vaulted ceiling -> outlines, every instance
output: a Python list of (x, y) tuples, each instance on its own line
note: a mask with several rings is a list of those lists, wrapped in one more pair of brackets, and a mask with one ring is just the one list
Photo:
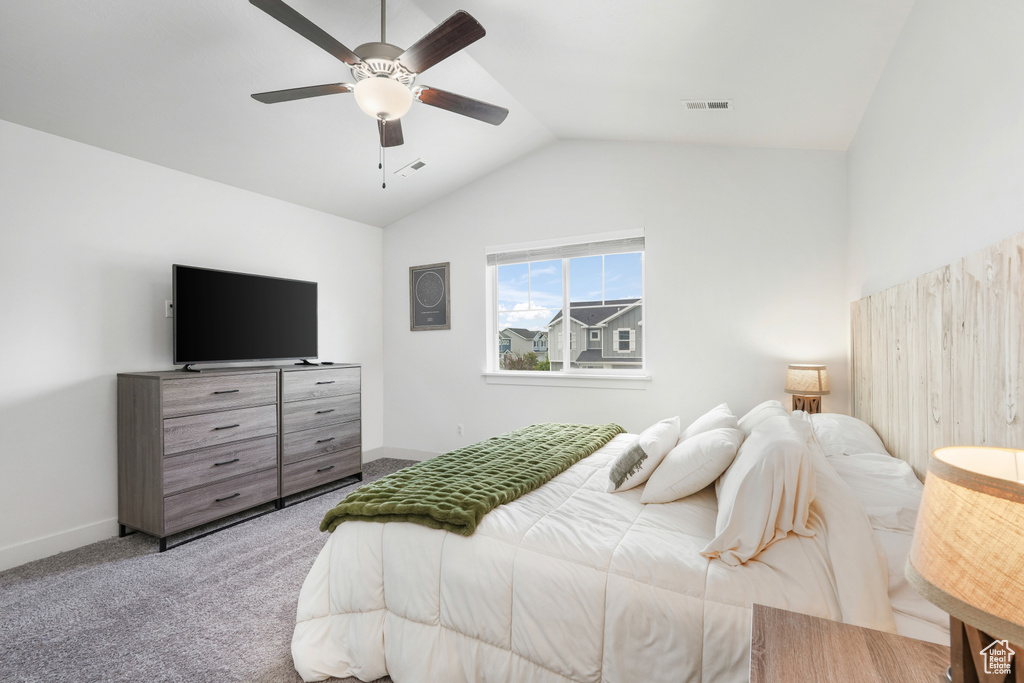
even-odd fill
[[(263, 105), (248, 97), (253, 92), (353, 80), (346, 66), (243, 0), (49, 0), (0, 3), (0, 118), (178, 170), (382, 227), (520, 156), (557, 139), (637, 140), (723, 145), (844, 150), (848, 147), (914, 0), (775, 0), (663, 0), (607, 1), (392, 0), (388, 5), (388, 42), (406, 48), (457, 9), (465, 9), (484, 25), (487, 36), (417, 78), (422, 83), (508, 107), (508, 119), (497, 127), (416, 103), (403, 120), (405, 145), (386, 151), (388, 189), (382, 189), (376, 123), (358, 109), (350, 94)], [(380, 39), (379, 3), (365, 0), (285, 0), (349, 48)], [(731, 99), (730, 111), (688, 111), (684, 99)], [(418, 158), (427, 165), (406, 179), (393, 172)]]

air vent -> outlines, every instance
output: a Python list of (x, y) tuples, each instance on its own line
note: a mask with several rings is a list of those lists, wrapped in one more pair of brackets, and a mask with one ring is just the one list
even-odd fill
[(404, 178), (409, 176), (421, 169), (427, 164), (418, 159), (413, 162), (401, 168), (394, 173)]
[(688, 110), (733, 110), (732, 100), (682, 100)]

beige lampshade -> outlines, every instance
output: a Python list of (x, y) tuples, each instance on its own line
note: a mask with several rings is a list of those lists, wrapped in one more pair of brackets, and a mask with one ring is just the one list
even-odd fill
[(1024, 451), (1002, 448), (956, 447), (936, 449), (932, 454), (911, 549), (905, 569), (906, 578), (923, 596), (949, 614), (995, 638), (1024, 644), (1024, 482)]
[(818, 396), (830, 394), (830, 386), (826, 366), (822, 365), (802, 364), (790, 364), (788, 367), (785, 390), (787, 393), (808, 396)]

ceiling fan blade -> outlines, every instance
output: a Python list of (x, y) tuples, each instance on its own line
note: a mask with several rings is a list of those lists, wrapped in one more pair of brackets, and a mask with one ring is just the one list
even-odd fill
[(360, 58), (353, 52), (281, 0), (249, 0), (252, 4), (334, 56), (338, 59), (350, 65), (355, 65), (361, 62)]
[(436, 64), (485, 36), (485, 31), (481, 24), (465, 11), (459, 10), (416, 42), (399, 57), (399, 61), (412, 72), (421, 73)]
[(502, 123), (509, 113), (508, 109), (443, 90), (427, 86), (418, 86), (413, 89), (414, 97), (425, 104), (443, 109), (494, 125), (498, 125)]
[(351, 84), (337, 83), (295, 88), (252, 94), (251, 97), (265, 104), (270, 104), (320, 96), (350, 92), (353, 88)]
[(381, 144), (382, 147), (394, 147), (404, 144), (404, 138), (402, 128), (401, 119), (396, 119), (385, 122), (378, 119), (378, 126)]

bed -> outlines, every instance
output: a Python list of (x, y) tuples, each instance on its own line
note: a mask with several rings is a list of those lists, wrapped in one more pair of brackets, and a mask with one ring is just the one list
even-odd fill
[(748, 680), (750, 605), (757, 603), (946, 643), (945, 617), (907, 586), (901, 575), (922, 486), (906, 464), (888, 455), (876, 435), (872, 442), (854, 418), (795, 415), (791, 421), (808, 423), (808, 465), (814, 492), (807, 517), (808, 536), (789, 532), (737, 567), (701, 554), (715, 537), (719, 505), (714, 484), (670, 503), (643, 504), (644, 485), (615, 493), (607, 492), (610, 469), (638, 439), (623, 433), (537, 489), (486, 514), (470, 537), (408, 523), (344, 522), (333, 532), (302, 586), (292, 650), (297, 671), (307, 681), (353, 676), (368, 682), (389, 673), (395, 682), (525, 681), (567, 683)]

